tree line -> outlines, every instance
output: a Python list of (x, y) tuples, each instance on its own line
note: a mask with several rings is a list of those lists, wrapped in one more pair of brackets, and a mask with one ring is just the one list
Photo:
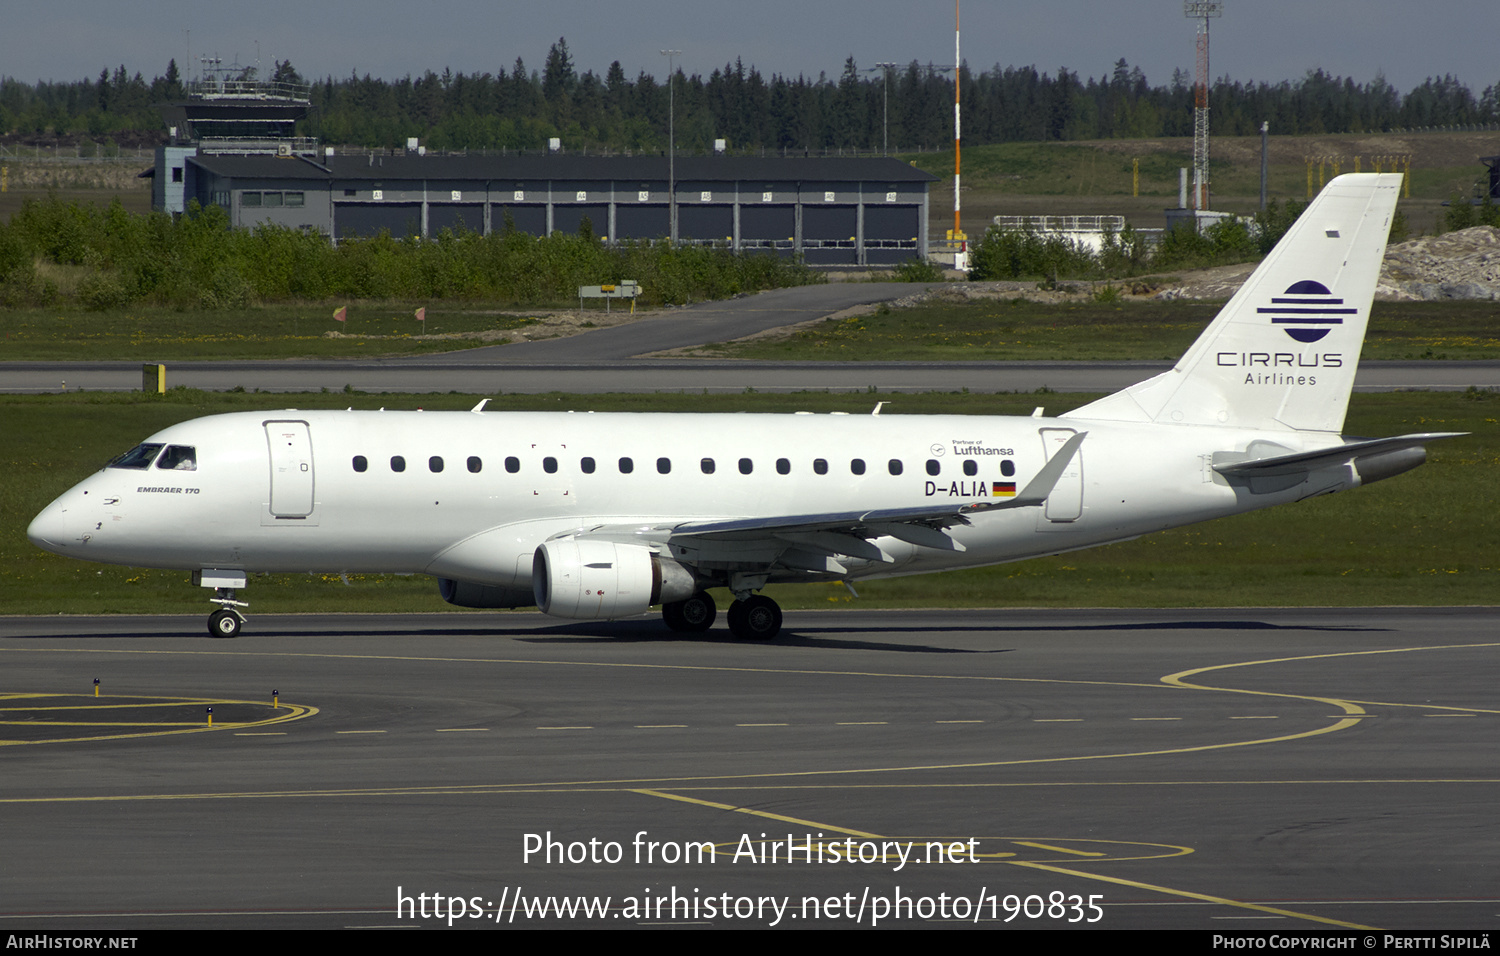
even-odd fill
[[(312, 109), (298, 131), (330, 144), (396, 149), (415, 136), (432, 149), (539, 150), (555, 136), (570, 150), (658, 152), (666, 148), (669, 101), (668, 84), (644, 71), (631, 79), (616, 60), (601, 74), (577, 69), (564, 37), (552, 45), (539, 69), (520, 59), (491, 73), (428, 72), (392, 80), (356, 75), (309, 82)], [(952, 68), (914, 62), (898, 68), (862, 67), (850, 56), (838, 76), (766, 75), (739, 60), (703, 74), (674, 74), (676, 142), (683, 151), (708, 151), (722, 137), (733, 151), (880, 150), (888, 139), (892, 151), (940, 148), (951, 142)], [(1164, 85), (1151, 85), (1141, 70), (1120, 58), (1104, 76), (1086, 78), (1064, 67), (1050, 74), (1033, 66), (995, 66), (977, 73), (966, 66), (960, 73), (966, 144), (1183, 136), (1192, 135), (1193, 79), (1178, 69)], [(1367, 84), (1315, 70), (1298, 80), (1247, 82), (1219, 78), (1210, 90), (1211, 122), (1216, 135), (1250, 135), (1265, 121), (1278, 134), (1342, 133), (1500, 123), (1500, 82), (1477, 94), (1451, 75), (1430, 78), (1403, 95), (1379, 75)], [(174, 60), (163, 75), (148, 80), (121, 67), (90, 80), (26, 84), (9, 77), (0, 80), (0, 133), (20, 138), (165, 136), (155, 105), (183, 96), (183, 80)], [(307, 82), (290, 62), (276, 62), (273, 79)]]

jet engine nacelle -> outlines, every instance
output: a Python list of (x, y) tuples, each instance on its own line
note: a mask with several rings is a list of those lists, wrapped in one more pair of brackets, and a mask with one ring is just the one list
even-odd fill
[(546, 614), (573, 619), (592, 620), (621, 618), (645, 613), (653, 604), (683, 600), (699, 590), (694, 575), (683, 566), (644, 547), (608, 541), (572, 538), (564, 538), (545, 542), (535, 550), (533, 565), (533, 592), (536, 605)]
[(494, 609), (528, 607), (535, 603), (532, 592), (523, 588), (493, 586), (442, 578), (438, 580), (440, 596), (448, 603), (466, 608)]

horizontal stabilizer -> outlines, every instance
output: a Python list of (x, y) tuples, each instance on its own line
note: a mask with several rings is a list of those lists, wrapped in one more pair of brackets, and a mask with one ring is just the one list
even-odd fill
[(1427, 442), (1446, 438), (1459, 437), (1469, 433), (1418, 433), (1388, 438), (1352, 441), (1339, 446), (1308, 452), (1297, 453), (1252, 460), (1213, 465), (1213, 470), (1227, 477), (1273, 477), (1303, 474), (1324, 466), (1345, 464), (1356, 460), (1424, 446)]

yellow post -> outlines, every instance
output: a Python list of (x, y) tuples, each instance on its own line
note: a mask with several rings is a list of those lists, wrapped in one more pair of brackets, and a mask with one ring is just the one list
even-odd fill
[(1357, 155), (1354, 158), (1354, 173), (1361, 173), (1361, 157)]
[(279, 709), (279, 690), (273, 689), (272, 696), (273, 694), (273, 709)]
[(99, 697), (100, 685), (101, 681), (97, 677), (94, 681), (94, 695), (96, 698)]
[(1138, 197), (1139, 193), (1139, 158), (1133, 158), (1133, 189), (1132, 193), (1133, 197)]
[(206, 708), (207, 716), (207, 726), (211, 727), (213, 720), (213, 709), (211, 706)]
[(1318, 184), (1320, 191), (1325, 184), (1325, 168), (1326, 158), (1319, 157), (1318, 166)]
[(1409, 154), (1404, 157), (1404, 175), (1403, 180), (1404, 198), (1410, 198), (1411, 170), (1411, 156)]
[(4, 192), (8, 191), (8, 174), (9, 170), (8, 166), (0, 167), (0, 192)]
[(1310, 157), (1306, 159), (1306, 199), (1310, 201), (1313, 197), (1312, 172), (1313, 162)]
[(1331, 161), (1334, 178), (1341, 175), (1342, 157), (1334, 157)]
[(143, 381), (142, 392), (152, 392), (164, 395), (166, 388), (166, 369), (164, 364), (146, 363), (142, 365)]

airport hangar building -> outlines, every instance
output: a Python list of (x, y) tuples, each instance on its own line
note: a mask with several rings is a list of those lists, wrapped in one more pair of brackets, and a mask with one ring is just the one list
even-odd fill
[[(167, 147), (158, 156), (156, 208), (179, 212), (190, 198), (224, 207), (235, 227), (251, 228), (267, 223), (320, 232), (338, 240), (381, 233), (435, 237), (445, 229), (463, 228), (488, 234), (510, 227), (527, 234), (576, 233), (588, 218), (594, 235), (609, 241), (653, 240), (670, 235), (669, 166), (666, 156), (498, 155), (347, 154), (205, 154), (193, 148)], [(928, 186), (936, 177), (897, 160), (886, 158), (762, 158), (715, 155), (676, 158), (675, 171), (679, 237), (683, 243), (721, 245), (738, 251), (801, 255), (809, 265), (889, 265), (927, 256)]]

